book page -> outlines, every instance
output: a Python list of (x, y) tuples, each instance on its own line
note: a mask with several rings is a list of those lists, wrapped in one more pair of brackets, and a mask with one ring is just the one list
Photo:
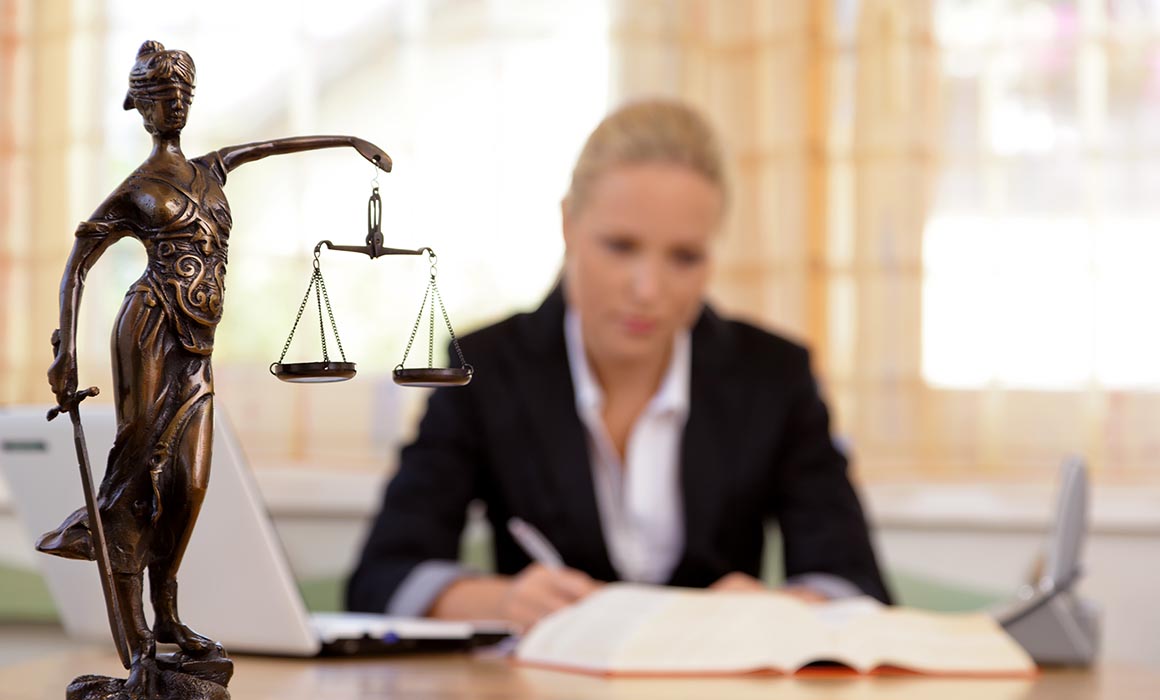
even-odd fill
[(809, 606), (789, 596), (770, 592), (721, 592), (683, 591), (674, 595), (659, 613), (643, 620), (629, 631), (614, 658), (615, 670), (654, 669), (659, 672), (747, 672), (769, 669), (789, 673), (834, 645), (832, 631), (818, 624)]
[(770, 670), (791, 673), (814, 661), (835, 661), (865, 674), (885, 664), (924, 673), (1018, 675), (1034, 672), (1035, 666), (1023, 649), (986, 614), (947, 614), (887, 607), (865, 597), (812, 605), (775, 592), (720, 592), (618, 583), (609, 584), (576, 605), (550, 615), (534, 627), (519, 645), (516, 658), (527, 663), (598, 673), (679, 675), (741, 673)]
[(606, 672), (613, 664), (613, 659), (625, 635), (646, 619), (657, 614), (668, 602), (668, 597), (662, 593), (664, 589), (618, 584), (608, 584), (579, 603), (546, 616), (525, 635), (517, 649), (517, 658), (531, 663), (596, 672)]
[(1034, 672), (1035, 664), (1026, 652), (1001, 627), (992, 617), (983, 613), (954, 614), (929, 612), (903, 608), (883, 608), (880, 613), (851, 620), (840, 632), (841, 653), (863, 671), (884, 665), (895, 666), (924, 673), (983, 674), (1016, 674)]
[(809, 606), (791, 597), (770, 592), (732, 593), (611, 583), (577, 605), (552, 615), (535, 626), (519, 647), (518, 657), (526, 662), (600, 672), (695, 673), (745, 672), (771, 669), (790, 672), (834, 645), (833, 631), (817, 622)]

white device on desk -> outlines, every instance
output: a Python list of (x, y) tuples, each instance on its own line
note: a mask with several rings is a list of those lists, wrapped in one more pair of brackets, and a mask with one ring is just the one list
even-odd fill
[(1047, 543), (1042, 574), (1036, 584), (1021, 586), (1014, 600), (993, 612), (995, 617), (1039, 664), (1091, 664), (1098, 650), (1099, 638), (1099, 615), (1095, 604), (1077, 597), (1075, 587), (1082, 573), (1080, 557), (1087, 530), (1088, 484), (1085, 465), (1082, 459), (1073, 456), (1061, 466), (1060, 485), (1055, 520)]
[[(307, 611), (261, 497), (228, 421), (223, 419), (219, 407), (215, 430), (210, 485), (179, 574), (179, 607), (184, 622), (223, 644), (227, 651), (296, 656), (403, 651), (417, 649), (465, 648), (507, 636), (498, 626), (360, 614), (311, 614)], [(35, 537), (58, 526), (65, 517), (83, 504), (72, 434), (66, 425), (45, 422), (46, 407), (0, 408), (0, 468), (6, 478), (31, 549)], [(111, 637), (96, 565), (39, 554), (36, 559), (68, 633), (73, 637), (107, 641)], [(115, 434), (115, 417), (111, 406), (86, 404), (82, 413), (95, 478), (99, 479)]]

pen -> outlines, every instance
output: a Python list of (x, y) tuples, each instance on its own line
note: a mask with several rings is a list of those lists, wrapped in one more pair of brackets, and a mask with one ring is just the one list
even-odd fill
[(550, 569), (557, 570), (565, 567), (562, 558), (558, 552), (542, 533), (533, 526), (517, 517), (511, 517), (507, 523), (508, 530), (519, 545), (532, 559)]

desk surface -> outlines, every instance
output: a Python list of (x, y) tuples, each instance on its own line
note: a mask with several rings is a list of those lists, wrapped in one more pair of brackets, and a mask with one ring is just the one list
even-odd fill
[[(461, 655), (430, 655), (356, 660), (283, 660), (235, 656), (236, 672), (229, 689), (236, 700), (282, 700), (418, 698), (477, 698), (662, 699), (693, 698), (811, 700), (877, 699), (1000, 700), (1127, 700), (1156, 698), (1160, 683), (1160, 673), (1142, 668), (1107, 666), (1088, 671), (1050, 669), (1033, 680), (992, 680), (912, 678), (811, 678), (760, 677), (705, 679), (606, 679), (519, 667), (502, 658)], [(60, 652), (0, 668), (0, 695), (9, 700), (60, 700), (70, 679), (85, 672), (124, 675), (115, 657), (105, 651), (80, 649)]]

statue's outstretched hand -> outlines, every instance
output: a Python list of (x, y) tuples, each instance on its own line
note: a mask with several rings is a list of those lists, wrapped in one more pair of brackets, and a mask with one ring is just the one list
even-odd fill
[(353, 138), (353, 146), (357, 152), (385, 172), (390, 172), (392, 168), (392, 161), (389, 155), (379, 147), (363, 139)]

